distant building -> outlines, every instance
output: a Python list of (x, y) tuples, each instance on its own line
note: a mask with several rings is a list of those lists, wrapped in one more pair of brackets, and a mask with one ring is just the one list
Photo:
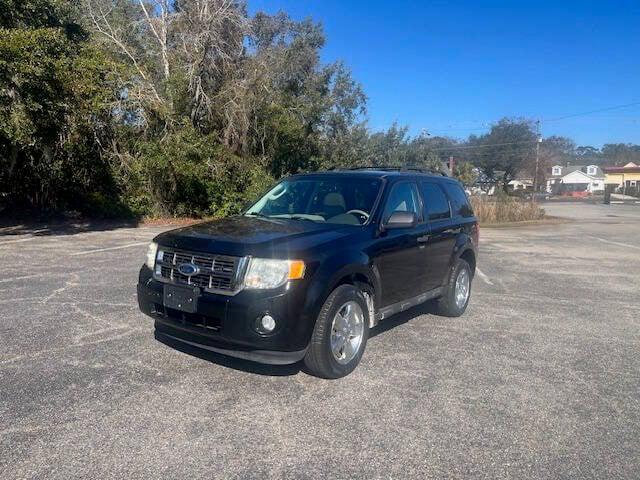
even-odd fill
[[(476, 179), (469, 189), (470, 192), (475, 195), (494, 195), (496, 191), (499, 187), (500, 182), (495, 179), (488, 176), (479, 168), (475, 167), (474, 172), (476, 176)], [(501, 172), (494, 172), (495, 176), (498, 177)]]
[(508, 188), (512, 191), (516, 192), (517, 191), (525, 192), (525, 191), (529, 192), (533, 191), (533, 178), (518, 178), (512, 180), (508, 182)]
[(595, 165), (572, 165), (568, 166), (556, 165), (551, 168), (551, 174), (547, 179), (547, 183), (546, 187), (547, 193), (556, 194), (563, 194), (584, 193), (588, 194), (604, 192), (605, 184), (605, 175), (602, 169)]
[(638, 192), (640, 185), (640, 165), (631, 162), (621, 167), (604, 167), (605, 179), (605, 184), (619, 193), (629, 193)]

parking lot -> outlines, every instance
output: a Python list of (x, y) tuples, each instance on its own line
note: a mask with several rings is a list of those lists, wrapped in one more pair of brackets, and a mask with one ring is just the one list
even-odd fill
[(136, 310), (135, 285), (149, 239), (167, 227), (122, 228), (90, 231), (34, 229), (0, 231), (0, 253), (3, 270), (0, 282), (0, 478), (139, 478), (156, 477), (179, 478), (640, 478), (640, 206), (627, 205), (545, 204), (549, 214), (574, 217), (563, 223), (481, 230), (481, 256), (470, 308), (462, 318), (441, 318), (420, 307), (383, 322), (374, 330), (361, 365), (347, 378), (331, 382), (307, 375), (300, 366), (268, 367), (184, 348), (177, 350), (154, 339), (152, 321)]

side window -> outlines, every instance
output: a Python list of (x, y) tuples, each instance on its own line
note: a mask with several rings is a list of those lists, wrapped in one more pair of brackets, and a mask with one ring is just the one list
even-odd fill
[(472, 208), (465, 192), (459, 184), (447, 181), (443, 184), (451, 202), (452, 212), (454, 216), (470, 217), (474, 215)]
[(422, 190), (422, 195), (425, 206), (425, 216), (429, 221), (445, 219), (450, 218), (450, 208), (449, 203), (442, 189), (436, 183), (424, 182), (421, 184)]
[(393, 186), (386, 203), (383, 215), (383, 222), (387, 222), (393, 213), (398, 211), (407, 212), (414, 212), (419, 220), (421, 216), (419, 212), (419, 205), (418, 197), (415, 185), (409, 182), (402, 182), (396, 184)]

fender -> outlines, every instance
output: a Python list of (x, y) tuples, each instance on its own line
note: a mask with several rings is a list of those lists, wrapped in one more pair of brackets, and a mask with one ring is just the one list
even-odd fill
[[(472, 240), (470, 236), (466, 233), (462, 233), (457, 236), (455, 245), (452, 254), (449, 265), (451, 269), (455, 263), (466, 251), (471, 250), (475, 258), (477, 258), (477, 253)], [(472, 272), (472, 274), (476, 272)]]
[(456, 238), (456, 240), (452, 254), (452, 259), (458, 258), (464, 250), (468, 248), (472, 248), (471, 239), (469, 235), (465, 233), (460, 233)]
[(350, 277), (354, 275), (362, 276), (373, 288), (375, 296), (374, 303), (378, 304), (381, 286), (379, 276), (373, 271), (369, 257), (364, 252), (347, 250), (341, 252), (326, 259), (315, 274), (309, 286), (305, 302), (305, 311), (310, 313), (311, 318), (316, 318), (324, 302), (329, 295), (342, 280), (346, 277)]

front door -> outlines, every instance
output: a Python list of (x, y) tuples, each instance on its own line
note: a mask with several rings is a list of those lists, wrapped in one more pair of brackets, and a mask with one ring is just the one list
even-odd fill
[(419, 220), (415, 227), (386, 230), (380, 236), (375, 245), (374, 262), (379, 272), (382, 289), (381, 296), (381, 307), (387, 306), (403, 301), (425, 292), (424, 247), (423, 241), (426, 237), (426, 226), (422, 220), (421, 206), (416, 184), (408, 181), (403, 181), (392, 186), (386, 201), (383, 215), (381, 220), (384, 224), (395, 211), (414, 212)]

